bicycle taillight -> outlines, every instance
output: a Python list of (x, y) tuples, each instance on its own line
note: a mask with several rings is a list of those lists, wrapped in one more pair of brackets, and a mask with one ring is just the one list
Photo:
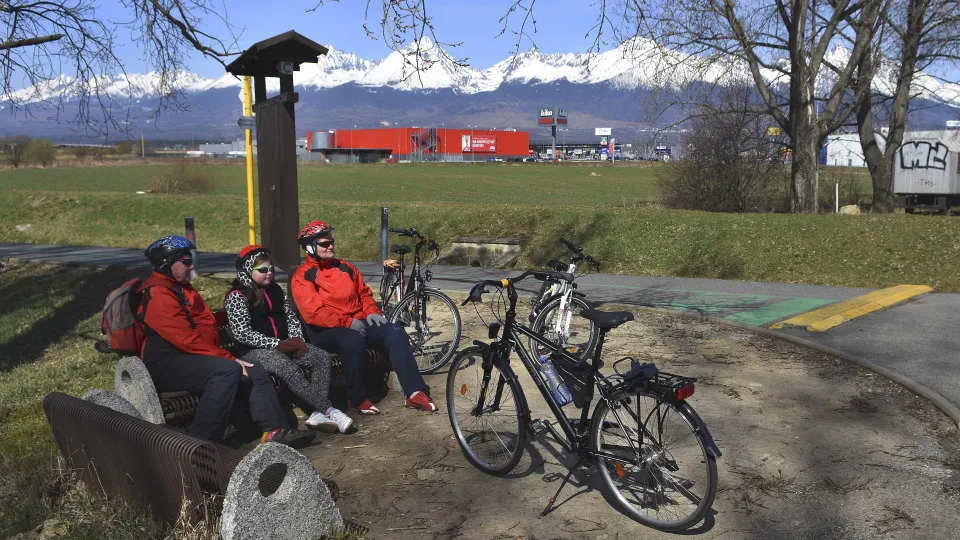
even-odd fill
[(694, 394), (694, 384), (689, 384), (676, 389), (676, 395), (677, 399), (682, 401), (688, 398)]

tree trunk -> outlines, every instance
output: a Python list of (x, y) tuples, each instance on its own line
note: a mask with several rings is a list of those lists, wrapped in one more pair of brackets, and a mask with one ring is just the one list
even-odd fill
[(793, 198), (791, 212), (816, 214), (819, 210), (818, 191), (819, 167), (819, 147), (814, 136), (809, 135), (800, 138), (799, 144), (795, 144), (793, 148), (792, 174)]
[[(860, 143), (864, 158), (871, 176), (873, 187), (873, 197), (871, 209), (872, 213), (892, 213), (895, 200), (892, 190), (892, 151), (882, 152), (877, 142), (873, 119), (873, 107), (871, 99), (864, 99), (857, 108), (856, 113)], [(871, 55), (865, 55), (859, 67), (858, 83), (867, 85), (866, 93), (869, 97), (873, 98), (872, 80), (874, 73)]]

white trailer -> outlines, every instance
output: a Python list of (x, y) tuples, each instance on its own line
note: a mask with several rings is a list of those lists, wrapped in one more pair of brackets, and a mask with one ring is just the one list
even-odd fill
[(949, 215), (952, 206), (960, 206), (960, 139), (955, 138), (932, 137), (906, 139), (895, 154), (893, 174), (893, 186), (899, 205), (909, 213), (920, 210), (934, 210)]

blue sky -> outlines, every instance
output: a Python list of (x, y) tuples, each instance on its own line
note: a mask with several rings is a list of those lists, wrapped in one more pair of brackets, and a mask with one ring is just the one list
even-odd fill
[[(340, 2), (326, 2), (314, 12), (306, 12), (316, 4), (311, 0), (291, 0), (289, 10), (283, 11), (276, 6), (285, 4), (246, 0), (226, 0), (229, 20), (234, 26), (244, 29), (240, 41), (240, 48), (245, 48), (258, 41), (292, 29), (319, 43), (332, 45), (339, 50), (355, 53), (366, 59), (377, 60), (392, 52), (381, 40), (372, 41), (362, 29), (366, 0), (344, 0)], [(463, 42), (462, 46), (448, 51), (456, 58), (468, 57), (470, 65), (484, 69), (505, 58), (514, 51), (516, 37), (509, 34), (496, 38), (502, 26), (499, 20), (513, 4), (513, 0), (429, 0), (427, 6), (435, 26), (438, 39), (447, 43)], [(596, 8), (591, 5), (595, 0), (540, 0), (535, 7), (538, 32), (533, 36), (541, 52), (584, 52), (593, 42), (584, 37), (596, 20)], [(214, 61), (196, 55), (188, 65), (190, 70), (207, 77), (222, 75), (222, 67)], [(121, 54), (132, 71), (145, 71), (133, 42), (122, 44)], [(101, 4), (100, 17), (116, 20), (124, 18), (123, 10), (113, 2)], [(371, 29), (379, 33), (379, 17), (371, 12)], [(524, 42), (520, 51), (530, 48), (530, 42)], [(380, 7), (380, 0), (373, 0), (372, 8)]]

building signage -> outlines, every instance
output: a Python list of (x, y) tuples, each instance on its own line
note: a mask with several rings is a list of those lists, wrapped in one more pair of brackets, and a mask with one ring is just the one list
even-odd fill
[(549, 126), (565, 125), (568, 123), (567, 116), (567, 112), (564, 108), (556, 106), (541, 106), (538, 111), (538, 125)]
[(613, 133), (611, 128), (595, 128), (595, 136), (609, 136)]
[(465, 134), (461, 136), (461, 152), (482, 152), (491, 153), (496, 152), (496, 137), (488, 135), (475, 135)]

